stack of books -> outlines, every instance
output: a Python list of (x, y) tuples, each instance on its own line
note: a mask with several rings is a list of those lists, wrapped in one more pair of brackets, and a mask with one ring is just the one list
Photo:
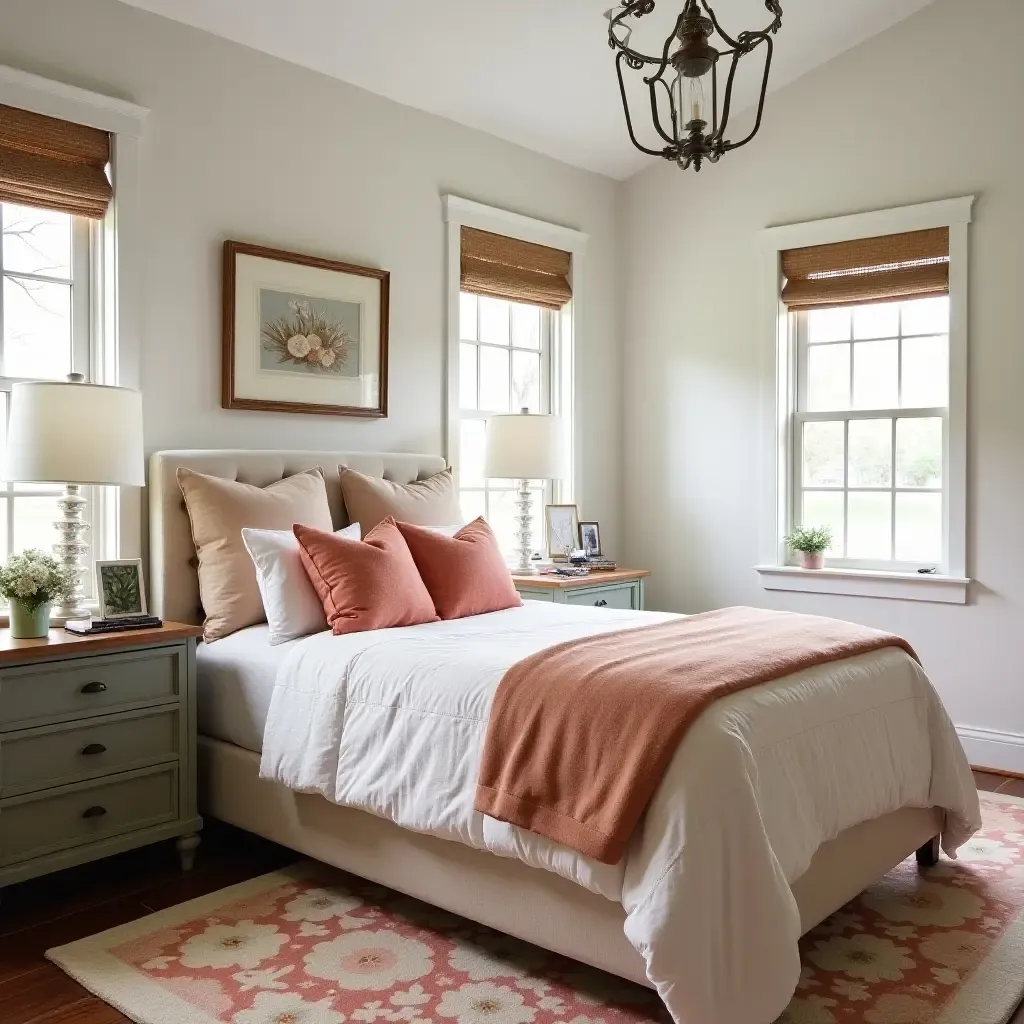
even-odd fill
[(91, 635), (160, 627), (163, 623), (159, 617), (148, 615), (139, 615), (114, 618), (73, 620), (65, 623), (65, 630), (77, 635)]

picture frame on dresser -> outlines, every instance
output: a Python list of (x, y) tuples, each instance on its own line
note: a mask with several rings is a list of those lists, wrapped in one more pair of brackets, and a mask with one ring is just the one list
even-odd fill
[(582, 520), (579, 524), (579, 546), (584, 552), (588, 558), (602, 558), (603, 554), (600, 536), (599, 523), (594, 521), (586, 522)]
[(230, 240), (223, 244), (222, 407), (234, 409), (377, 418), (387, 417), (390, 272), (381, 269)]
[(548, 557), (555, 562), (567, 562), (571, 551), (577, 546), (579, 530), (578, 510), (576, 504), (547, 504), (544, 509), (545, 544)]
[(95, 564), (97, 588), (101, 619), (122, 618), (142, 618), (147, 616), (147, 606), (142, 563), (142, 559), (118, 559), (114, 560), (97, 560)]

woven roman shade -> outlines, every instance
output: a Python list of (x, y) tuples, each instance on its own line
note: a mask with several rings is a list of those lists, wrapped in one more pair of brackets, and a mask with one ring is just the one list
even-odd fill
[(461, 289), (467, 292), (558, 309), (571, 300), (572, 292), (568, 279), (571, 263), (571, 254), (560, 250), (463, 226), (461, 230)]
[(97, 219), (104, 216), (112, 197), (112, 189), (104, 170), (110, 159), (110, 136), (104, 131), (0, 104), (0, 201), (34, 206)]
[(782, 270), (786, 279), (781, 298), (791, 312), (820, 307), (852, 305), (947, 295), (949, 290), (949, 231), (946, 227), (788, 250), (782, 253)]

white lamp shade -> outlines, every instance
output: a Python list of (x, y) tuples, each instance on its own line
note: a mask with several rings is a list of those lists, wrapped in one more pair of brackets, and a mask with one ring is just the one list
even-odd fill
[(145, 482), (141, 393), (130, 389), (81, 383), (33, 382), (13, 384), (4, 474), (7, 481), (143, 486)]
[(549, 415), (517, 414), (492, 415), (487, 419), (484, 475), (489, 478), (528, 479), (548, 480), (566, 478), (569, 472), (568, 445), (564, 421), (560, 417)]

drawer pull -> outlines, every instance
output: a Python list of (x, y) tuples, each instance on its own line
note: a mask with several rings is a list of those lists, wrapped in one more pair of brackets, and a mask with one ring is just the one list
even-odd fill
[(595, 602), (595, 607), (607, 607), (607, 599), (600, 599)]
[(91, 695), (106, 692), (107, 688), (106, 683), (95, 681), (86, 684), (82, 687), (80, 692), (85, 695)]
[(82, 819), (90, 819), (102, 817), (107, 813), (106, 808), (99, 806), (92, 806), (82, 812)]
[(91, 757), (105, 753), (107, 749), (103, 744), (97, 743), (91, 743), (81, 750), (81, 756)]

